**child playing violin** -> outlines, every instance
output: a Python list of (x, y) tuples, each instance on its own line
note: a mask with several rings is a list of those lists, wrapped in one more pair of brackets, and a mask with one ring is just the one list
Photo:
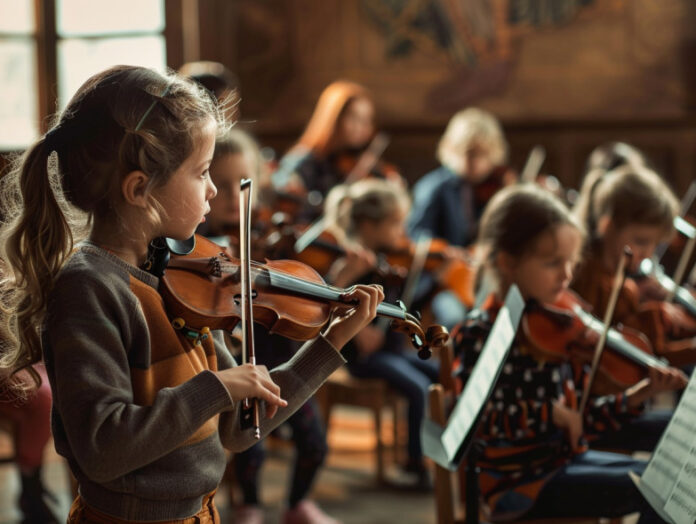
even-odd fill
[(441, 166), (422, 177), (413, 187), (413, 204), (408, 220), (409, 235), (415, 239), (424, 234), (430, 237), (443, 239), (453, 246), (467, 247), (475, 239), (477, 224), (485, 205), (497, 190), (516, 181), (516, 174), (505, 167), (508, 147), (500, 124), (493, 115), (483, 110), (472, 107), (456, 113), (451, 119), (438, 145), (437, 156)]
[(642, 331), (648, 336), (656, 353), (667, 358), (673, 364), (682, 366), (696, 362), (696, 346), (691, 338), (696, 334), (696, 321), (676, 305), (662, 301), (643, 301), (637, 282), (629, 276), (638, 273), (638, 267), (643, 260), (652, 256), (658, 244), (669, 239), (674, 232), (674, 219), (678, 211), (678, 202), (665, 182), (652, 170), (638, 161), (628, 160), (608, 171), (600, 167), (589, 172), (584, 180), (575, 212), (586, 227), (589, 235), (584, 264), (580, 268), (572, 286), (596, 311), (603, 311), (608, 301), (614, 271), (624, 246), (629, 246), (633, 252), (632, 262), (628, 270), (629, 275), (620, 293), (614, 320)]
[[(206, 234), (214, 239), (217, 244), (229, 246), (237, 257), (240, 214), (239, 209), (240, 183), (244, 178), (253, 180), (255, 184), (261, 182), (264, 175), (264, 166), (258, 146), (252, 137), (242, 131), (233, 129), (217, 138), (210, 170), (211, 180), (218, 189), (218, 194), (210, 203), (210, 211), (204, 224)], [(306, 524), (335, 524), (336, 520), (323, 513), (315, 503), (307, 498), (314, 479), (324, 461), (328, 449), (317, 403), (312, 396), (286, 421), (292, 429), (292, 438), (296, 451), (288, 497), (288, 507), (283, 516), (283, 524), (301, 523)], [(243, 505), (235, 509), (235, 522), (239, 524), (263, 524), (264, 516), (260, 505), (258, 479), (265, 456), (263, 443), (261, 442), (234, 456), (234, 466), (237, 480), (242, 492)], [(256, 356), (256, 362), (270, 369), (290, 360), (298, 348), (295, 342), (278, 335), (272, 335), (262, 326), (256, 325), (254, 329)]]
[[(2, 366), (12, 372), (38, 361), (42, 352), (53, 395), (53, 433), (57, 451), (65, 457), (80, 486), (68, 522), (220, 522), (213, 497), (225, 467), (224, 447), (238, 452), (256, 442), (252, 432), (240, 429), (240, 400), (257, 397), (266, 411), (259, 428), (264, 436), (297, 409), (344, 360), (337, 350), (372, 320), (383, 294), (376, 286), (358, 286), (349, 293), (356, 306), (340, 309), (322, 335), (307, 343), (289, 362), (269, 373), (264, 366), (237, 365), (216, 336), (192, 339), (174, 329), (158, 289), (158, 278), (144, 270), (151, 241), (158, 237), (188, 239), (205, 218), (216, 189), (208, 175), (217, 131), (225, 124), (214, 102), (202, 89), (174, 75), (164, 75), (143, 67), (117, 66), (91, 77), (76, 93), (54, 127), (27, 151), (7, 178), (2, 200), (7, 208), (2, 257), (7, 264), (8, 282), (2, 293), (7, 326), (14, 338)], [(74, 245), (79, 225), (88, 228), (88, 239)]]
[[(378, 156), (381, 152), (367, 151), (376, 133), (374, 101), (365, 86), (349, 81), (339, 80), (332, 83), (323, 90), (307, 126), (297, 143), (292, 147), (281, 161), (280, 167), (273, 177), (275, 187), (306, 197), (306, 202), (300, 216), (310, 220), (316, 218), (327, 194), (336, 185), (346, 182), (347, 178), (357, 179), (366, 176), (381, 178), (402, 182), (401, 176), (394, 167), (380, 160)], [(372, 158), (365, 158), (368, 171), (364, 173), (357, 173), (364, 155)]]
[[(559, 361), (535, 358), (534, 348), (526, 337), (518, 333), (481, 423), (481, 438), (485, 444), (480, 461), (480, 487), (493, 521), (513, 520), (522, 516), (533, 518), (586, 517), (613, 517), (641, 511), (641, 523), (661, 521), (632, 483), (627, 471), (642, 472), (647, 463), (622, 455), (593, 451), (581, 452), (579, 446), (586, 426), (600, 422), (615, 426), (644, 400), (659, 391), (684, 387), (686, 378), (676, 370), (652, 371), (649, 377), (620, 394), (594, 399), (585, 413), (579, 414), (574, 406), (575, 394), (583, 379), (576, 380), (568, 358), (559, 357)], [(581, 251), (583, 232), (560, 200), (538, 186), (525, 184), (503, 189), (489, 203), (482, 217), (478, 241), (486, 253), (484, 267), (494, 278), (497, 287), (476, 313), (483, 324), (493, 322), (509, 286), (516, 284), (531, 309), (533, 304), (553, 304), (568, 286)], [(464, 325), (452, 335), (462, 363), (462, 378), (466, 382), (482, 346), (482, 339)]]
[[(425, 411), (425, 404), (428, 387), (438, 378), (438, 367), (436, 363), (419, 359), (415, 352), (404, 348), (404, 342), (401, 336), (393, 332), (385, 332), (378, 322), (364, 328), (354, 339), (346, 353), (349, 371), (358, 378), (381, 378), (408, 400), (408, 461), (404, 469), (413, 479), (414, 487), (428, 488), (431, 484), (423, 461), (420, 436), (420, 427)], [(355, 182), (348, 190), (343, 200), (344, 231), (347, 239), (373, 253), (397, 247), (401, 238), (405, 235), (404, 222), (409, 202), (407, 194), (401, 186), (388, 181), (372, 179)], [(335, 284), (341, 287), (355, 283), (382, 282), (370, 260), (375, 260), (364, 256), (349, 257), (335, 278)], [(385, 295), (392, 300), (401, 299), (402, 283), (385, 284)], [(334, 201), (330, 197), (327, 202)]]

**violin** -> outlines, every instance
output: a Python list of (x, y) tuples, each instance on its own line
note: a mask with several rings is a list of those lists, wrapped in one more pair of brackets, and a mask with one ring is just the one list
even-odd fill
[[(240, 320), (240, 262), (227, 251), (204, 237), (196, 236), (194, 248), (185, 256), (172, 253), (160, 284), (160, 292), (171, 315), (177, 319), (174, 323), (182, 328), (200, 332), (216, 329), (232, 330)], [(279, 260), (264, 263), (250, 262), (250, 271), (254, 321), (260, 323), (270, 331), (294, 340), (303, 341), (316, 337), (329, 320), (334, 306), (350, 306), (344, 302), (345, 289), (328, 286), (314, 269), (297, 261)], [(432, 349), (443, 347), (449, 336), (445, 327), (433, 325), (424, 330), (418, 320), (399, 305), (380, 303), (377, 308), (378, 315), (392, 320), (391, 328), (406, 334), (422, 359), (430, 358)]]
[(474, 204), (474, 208), (480, 212), (494, 195), (504, 187), (517, 183), (518, 177), (515, 171), (507, 165), (502, 165), (494, 168), (486, 179), (477, 184), (473, 185)]
[(384, 161), (381, 157), (389, 142), (389, 137), (384, 133), (379, 132), (375, 135), (370, 143), (363, 151), (349, 151), (340, 153), (335, 160), (335, 165), (340, 173), (344, 175), (344, 184), (351, 184), (368, 176), (372, 176), (389, 180), (403, 184), (403, 180), (398, 170), (394, 165)]
[[(465, 306), (472, 307), (475, 301), (474, 286), (476, 273), (475, 266), (472, 260), (465, 257), (453, 257), (450, 253), (450, 245), (443, 239), (430, 239), (430, 241), (424, 262), (423, 269), (436, 275), (439, 286), (452, 291)], [(381, 251), (390, 266), (408, 268), (412, 267), (418, 244), (407, 238), (401, 240), (401, 245), (395, 248)]]
[(641, 326), (642, 331), (654, 342), (656, 351), (659, 355), (665, 357), (672, 365), (680, 367), (696, 363), (696, 319), (679, 306), (671, 302), (654, 300), (641, 303), (637, 313), (632, 321), (632, 325)]
[(665, 301), (672, 295), (675, 304), (681, 307), (692, 317), (696, 320), (696, 290), (690, 289), (685, 286), (679, 286), (667, 275), (666, 275), (662, 266), (654, 263), (652, 259), (646, 259), (641, 262), (639, 269), (639, 273), (632, 278), (638, 283), (641, 301)]
[[(347, 256), (347, 252), (333, 233), (326, 229), (315, 235), (306, 246), (297, 244), (310, 225), (282, 224), (276, 230), (265, 238), (267, 257), (273, 259), (289, 259), (296, 260), (313, 268), (321, 275), (328, 274), (332, 266), (337, 259)], [(390, 264), (383, 258), (378, 257), (377, 264), (375, 270), (377, 274), (387, 282), (401, 282), (407, 277), (407, 268)]]
[[(682, 198), (680, 205), (680, 214), (675, 219), (674, 224), (677, 234), (672, 238), (671, 242), (658, 248), (658, 257), (661, 263), (671, 274), (675, 274), (683, 258), (686, 258), (683, 261), (687, 267), (693, 267), (696, 263), (696, 250), (689, 253), (684, 257), (685, 251), (688, 247), (689, 239), (693, 238), (696, 234), (696, 217), (690, 211), (696, 198), (696, 181), (692, 181), (689, 187)], [(675, 280), (682, 281), (675, 277)]]
[[(553, 305), (530, 303), (521, 323), (523, 337), (529, 350), (540, 360), (558, 361), (570, 358), (578, 362), (588, 362), (592, 359), (595, 346), (604, 328), (603, 323), (587, 311), (589, 306), (572, 291), (566, 289)], [(637, 383), (647, 376), (650, 367), (667, 369), (670, 365), (662, 359), (655, 356), (648, 338), (644, 334), (623, 326), (608, 329), (606, 340), (606, 348), (610, 351), (605, 351), (601, 359), (593, 393), (604, 394), (620, 392)]]

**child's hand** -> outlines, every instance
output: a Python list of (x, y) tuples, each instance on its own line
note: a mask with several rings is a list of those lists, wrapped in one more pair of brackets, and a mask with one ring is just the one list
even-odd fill
[(324, 333), (325, 338), (339, 351), (343, 346), (376, 317), (376, 308), (384, 300), (384, 293), (381, 286), (372, 284), (370, 285), (357, 285), (350, 289), (344, 296), (345, 302), (357, 302), (357, 304), (349, 307), (343, 307), (337, 308), (334, 318)]
[(678, 390), (684, 388), (688, 381), (687, 376), (680, 370), (673, 367), (669, 367), (665, 369), (650, 367), (648, 377), (647, 377), (625, 391), (627, 404), (631, 408), (637, 407), (646, 400), (661, 392)]
[(583, 425), (582, 418), (579, 412), (564, 405), (562, 402), (557, 401), (553, 403), (552, 416), (552, 420), (555, 426), (565, 431), (572, 449), (576, 450), (583, 433)]
[(666, 391), (671, 391), (683, 389), (688, 384), (688, 379), (684, 372), (677, 368), (671, 367), (664, 369), (651, 367), (648, 375), (650, 396)]
[(276, 413), (279, 407), (283, 407), (287, 406), (287, 402), (280, 397), (280, 388), (272, 380), (266, 367), (262, 365), (253, 365), (248, 363), (243, 365), (216, 372), (217, 376), (224, 384), (233, 400), (240, 401), (246, 398), (257, 398), (266, 402), (266, 412), (267, 418), (272, 418)]
[(359, 353), (364, 356), (371, 354), (380, 349), (384, 343), (385, 335), (383, 331), (378, 328), (371, 325), (370, 324), (356, 334), (354, 338), (354, 342), (356, 345)]

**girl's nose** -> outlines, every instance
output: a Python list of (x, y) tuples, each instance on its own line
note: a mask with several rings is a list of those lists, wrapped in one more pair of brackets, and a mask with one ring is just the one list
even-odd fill
[(217, 188), (210, 178), (209, 181), (209, 185), (207, 195), (208, 200), (210, 200), (214, 198), (217, 194)]

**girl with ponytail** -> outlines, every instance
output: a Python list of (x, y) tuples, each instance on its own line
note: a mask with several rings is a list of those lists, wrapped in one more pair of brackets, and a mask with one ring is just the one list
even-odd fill
[(159, 279), (147, 271), (151, 240), (160, 237), (189, 239), (210, 210), (209, 203), (217, 191), (209, 176), (216, 134), (226, 126), (220, 109), (205, 91), (182, 78), (139, 67), (117, 66), (91, 77), (76, 93), (51, 131), (31, 147), (3, 181), (4, 216), (2, 253), (5, 275), (2, 292), (6, 344), (0, 365), (5, 380), (19, 369), (27, 369), (43, 357), (53, 396), (52, 426), (56, 450), (67, 459), (80, 488), (67, 522), (220, 522), (212, 497), (225, 469), (225, 449), (243, 450), (255, 442), (252, 432), (240, 430), (240, 399), (259, 398), (266, 414), (260, 428), (263, 436), (293, 413), (344, 360), (338, 350), (371, 320), (384, 294), (375, 286), (358, 286), (350, 295), (356, 306), (338, 314), (323, 334), (301, 348), (291, 361), (269, 373), (264, 366), (236, 365), (217, 335), (192, 339), (174, 329), (158, 290)]

